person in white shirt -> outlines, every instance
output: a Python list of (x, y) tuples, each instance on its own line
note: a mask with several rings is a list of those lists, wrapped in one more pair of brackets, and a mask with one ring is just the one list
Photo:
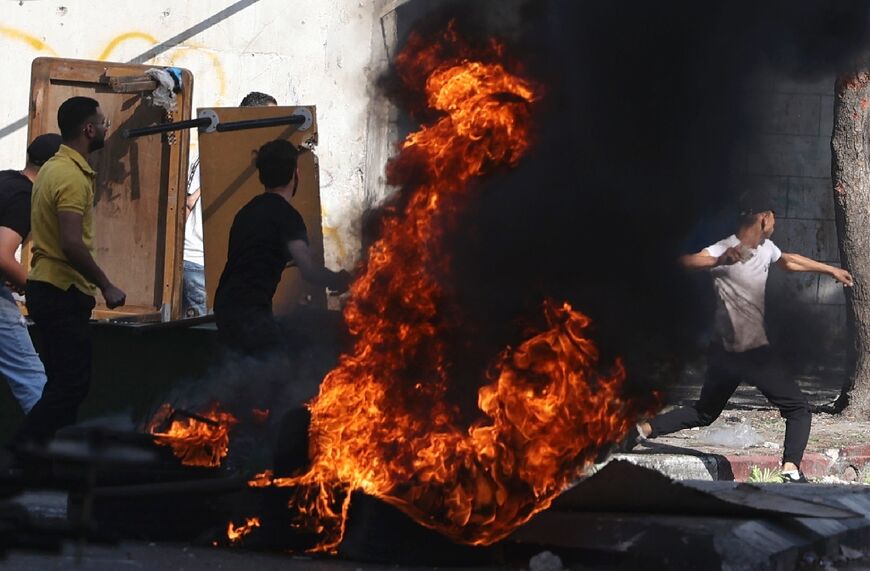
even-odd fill
[[(207, 297), (205, 283), (202, 210), (200, 196), (200, 161), (197, 155), (191, 162), (188, 180), (186, 205), (187, 209), (185, 229), (184, 248), (182, 312), (185, 317), (195, 317), (207, 315)], [(254, 107), (277, 106), (277, 100), (270, 95), (259, 92), (250, 92), (241, 100), (240, 107)]]
[(789, 272), (813, 272), (829, 276), (846, 287), (853, 286), (853, 279), (849, 272), (793, 253), (784, 253), (770, 240), (775, 224), (775, 214), (770, 198), (758, 195), (742, 197), (739, 222), (736, 233), (696, 253), (682, 257), (679, 262), (688, 270), (710, 270), (717, 301), (713, 337), (708, 353), (707, 372), (699, 400), (693, 406), (677, 408), (639, 425), (630, 446), (642, 438), (653, 438), (687, 428), (709, 425), (717, 418), (740, 383), (746, 381), (760, 390), (786, 420), (783, 460), (783, 480), (787, 482), (807, 482), (800, 470), (800, 465), (810, 432), (811, 412), (806, 398), (795, 381), (788, 376), (771, 351), (764, 325), (765, 291), (769, 265), (774, 264)]

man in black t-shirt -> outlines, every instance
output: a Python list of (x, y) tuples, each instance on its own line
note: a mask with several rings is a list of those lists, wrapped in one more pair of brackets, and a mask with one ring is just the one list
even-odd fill
[(5, 377), (14, 396), (24, 412), (28, 413), (41, 397), (46, 380), (43, 364), (34, 349), (23, 317), (10, 290), (23, 291), (26, 283), (27, 272), (15, 257), (15, 252), (30, 232), (31, 224), (30, 214), (32, 185), (41, 166), (58, 151), (61, 143), (61, 136), (57, 134), (45, 134), (36, 137), (27, 150), (27, 163), (24, 171), (8, 170), (0, 171), (0, 376)]
[(237, 214), (232, 225), (229, 239), (228, 258), (215, 295), (214, 310), (221, 342), (230, 348), (249, 354), (265, 353), (280, 345), (280, 333), (272, 314), (272, 301), (283, 271), (293, 261), (306, 281), (340, 292), (345, 292), (352, 278), (347, 271), (335, 272), (313, 262), (309, 247), (306, 228), (302, 217), (290, 203), (298, 185), (297, 161), (298, 151), (291, 143), (283, 140), (274, 140), (262, 146), (257, 153), (256, 164), (265, 192), (249, 201)]

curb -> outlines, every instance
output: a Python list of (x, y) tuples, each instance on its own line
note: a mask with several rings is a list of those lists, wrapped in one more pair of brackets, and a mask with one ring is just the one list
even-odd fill
[(610, 457), (607, 461), (623, 460), (639, 466), (655, 470), (674, 480), (709, 480), (729, 479), (722, 477), (721, 458), (713, 454), (699, 454), (695, 455), (663, 453), (619, 453)]
[[(707, 480), (748, 481), (752, 468), (776, 470), (781, 468), (781, 454), (718, 454), (698, 452), (697, 454), (682, 454), (647, 452), (613, 454), (610, 460), (620, 459), (658, 471), (675, 480)], [(824, 453), (814, 452), (805, 454), (801, 466), (803, 473), (809, 478), (818, 479), (828, 476), (834, 476), (846, 481), (862, 481), (870, 476), (870, 443), (848, 447), (830, 449)]]
[[(840, 448), (833, 448), (821, 453), (806, 453), (801, 464), (801, 469), (808, 478), (821, 478), (827, 476), (833, 476), (848, 481), (862, 480), (870, 475), (870, 444), (864, 444)], [(781, 456), (761, 455), (724, 455), (725, 460), (730, 464), (734, 480), (741, 481), (747, 480), (752, 467), (776, 469), (781, 466)]]
[[(782, 455), (725, 455), (724, 457), (730, 466), (734, 481), (745, 481), (749, 479), (752, 467), (756, 466), (761, 469), (781, 469)], [(832, 472), (836, 460), (824, 454), (816, 453), (809, 453), (804, 455), (800, 470), (809, 478), (819, 478), (830, 475), (841, 476)]]
[(853, 476), (856, 480), (865, 481), (870, 475), (870, 444), (862, 444), (841, 448), (837, 457), (837, 464), (845, 480)]

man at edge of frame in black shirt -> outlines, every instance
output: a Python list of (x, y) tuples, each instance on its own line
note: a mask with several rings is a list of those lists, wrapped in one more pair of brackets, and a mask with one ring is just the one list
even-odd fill
[(0, 170), (0, 377), (5, 377), (14, 396), (26, 415), (41, 398), (46, 381), (44, 365), (34, 349), (26, 324), (11, 291), (22, 293), (26, 285), (27, 271), (15, 257), (16, 251), (30, 233), (31, 223), (30, 214), (33, 182), (43, 164), (56, 154), (62, 142), (60, 134), (50, 133), (37, 136), (27, 148), (27, 161), (24, 170)]
[(235, 216), (230, 232), (227, 262), (221, 276), (215, 297), (214, 308), (220, 342), (227, 347), (246, 354), (262, 354), (279, 346), (281, 339), (279, 328), (272, 315), (272, 301), (283, 271), (292, 260), (299, 269), (304, 280), (340, 293), (347, 290), (352, 276), (346, 271), (335, 272), (313, 262), (309, 246), (306, 227), (300, 214), (290, 203), (298, 185), (297, 161), (298, 151), (289, 141), (275, 140), (262, 146), (257, 153), (256, 164), (265, 192), (249, 201)]

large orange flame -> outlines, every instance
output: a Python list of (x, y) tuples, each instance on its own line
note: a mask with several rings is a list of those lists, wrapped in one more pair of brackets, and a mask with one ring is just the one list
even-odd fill
[(213, 403), (207, 411), (191, 416), (179, 416), (171, 405), (164, 403), (148, 423), (147, 432), (153, 435), (155, 443), (170, 447), (175, 455), (183, 465), (202, 467), (219, 467), (223, 458), (228, 454), (230, 428), (238, 422), (231, 413), (220, 410), (220, 403)]
[(457, 409), (445, 398), (452, 373), (447, 347), (451, 336), (462, 335), (462, 316), (442, 284), (449, 283), (451, 257), (442, 238), (472, 194), (471, 180), (497, 168), (515, 165), (530, 147), (532, 105), (538, 97), (538, 88), (500, 64), (503, 49), (495, 43), (487, 55), (466, 48), (451, 27), (440, 41), (428, 44), (413, 36), (396, 60), (396, 69), (411, 90), (424, 83), (428, 106), (441, 116), (406, 138), (399, 157), (388, 166), (392, 182), (402, 178), (416, 181), (405, 206), (383, 221), (381, 238), (371, 246), (367, 262), (354, 284), (344, 315), (356, 343), (324, 380), (318, 397), (311, 404), (312, 468), (300, 477), (276, 479), (260, 474), (250, 485), (299, 486), (292, 508), (300, 510), (305, 524), (323, 534), (320, 550), (333, 550), (341, 540), (352, 491), (360, 490), (397, 507), (422, 524), (468, 544), (489, 544), (503, 538), (543, 508), (631, 426), (639, 412), (619, 394), (625, 370), (618, 361), (610, 373), (601, 374), (596, 346), (585, 334), (590, 321), (567, 304), (543, 304), (548, 328), (497, 357), (478, 396), (479, 420), (463, 426)]

